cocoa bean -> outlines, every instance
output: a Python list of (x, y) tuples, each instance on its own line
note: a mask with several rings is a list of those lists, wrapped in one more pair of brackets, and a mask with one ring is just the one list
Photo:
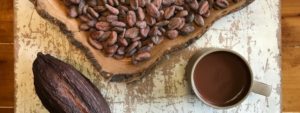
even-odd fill
[(127, 30), (126, 29), (125, 37), (129, 38), (133, 38), (137, 37), (139, 33), (139, 29), (135, 27), (134, 27), (132, 28), (131, 28)]
[(110, 23), (102, 21), (98, 22), (97, 22), (95, 26), (96, 28), (96, 29), (104, 31), (109, 31), (107, 30), (111, 29), (111, 27)]

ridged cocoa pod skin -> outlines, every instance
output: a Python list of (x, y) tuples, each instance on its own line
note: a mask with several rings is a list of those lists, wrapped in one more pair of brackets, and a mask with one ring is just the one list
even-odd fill
[(57, 59), (50, 55), (45, 55), (39, 52), (33, 64), (34, 84), (36, 93), (42, 102), (42, 103), (50, 113), (111, 113), (108, 104), (99, 91), (85, 76), (78, 71), (72, 66)]

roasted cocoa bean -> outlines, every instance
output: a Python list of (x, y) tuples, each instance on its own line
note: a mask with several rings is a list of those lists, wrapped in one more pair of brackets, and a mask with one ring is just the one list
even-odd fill
[(104, 31), (109, 31), (107, 30), (111, 29), (111, 27), (110, 23), (102, 21), (98, 22), (97, 22), (95, 26), (96, 28), (96, 29)]
[(203, 25), (204, 27), (204, 20), (202, 16), (198, 14), (196, 14), (194, 21), (196, 24), (197, 25), (202, 27)]
[(181, 21), (181, 18), (177, 17), (175, 17), (171, 19), (168, 25), (168, 29), (172, 30), (177, 28), (180, 27), (182, 19)]
[(136, 15), (134, 11), (129, 11), (127, 17), (127, 24), (131, 27), (135, 25), (136, 21)]
[(146, 5), (146, 10), (149, 15), (155, 18), (158, 18), (160, 15), (160, 13), (157, 7), (152, 3)]
[(193, 25), (191, 24), (185, 24), (181, 30), (180, 28), (180, 32), (182, 35), (186, 35), (194, 31), (195, 29)]
[(203, 15), (209, 11), (209, 5), (208, 1), (204, 0), (206, 1), (202, 1), (199, 6), (199, 11), (197, 12), (201, 15)]
[(103, 47), (100, 42), (99, 42), (91, 37), (89, 38), (88, 39), (88, 43), (93, 47), (96, 49), (101, 50)]
[(114, 45), (117, 41), (117, 32), (113, 31), (112, 31), (109, 38), (108, 38), (106, 42), (109, 46)]
[(178, 31), (176, 30), (171, 30), (167, 31), (167, 37), (170, 39), (175, 39), (178, 35)]
[(142, 37), (147, 37), (150, 30), (150, 27), (148, 26), (142, 29), (140, 29), (140, 33)]
[(112, 23), (111, 21), (111, 26), (116, 27), (126, 27), (126, 24), (124, 22), (118, 21), (113, 21)]
[(175, 7), (173, 6), (169, 7), (167, 7), (164, 12), (164, 18), (167, 19), (168, 19), (173, 16), (175, 11)]
[(99, 16), (99, 15), (93, 8), (89, 7), (88, 6), (87, 12), (92, 16), (95, 18), (98, 18)]
[[(142, 20), (140, 21), (144, 20), (145, 16), (145, 14), (142, 8), (140, 6), (137, 10), (137, 12), (139, 20)], [(143, 1), (145, 0), (141, 0)]]
[(113, 14), (118, 15), (119, 14), (119, 10), (118, 9), (107, 4), (105, 4), (105, 7)]
[(127, 29), (125, 35), (126, 38), (133, 38), (137, 37), (139, 33), (139, 29), (135, 27), (132, 27), (134, 28)]
[(146, 27), (147, 27), (147, 23), (144, 21), (137, 21), (136, 24), (136, 26), (142, 29)]
[(226, 0), (215, 0), (215, 2), (216, 6), (223, 9), (228, 7), (229, 6), (229, 2)]

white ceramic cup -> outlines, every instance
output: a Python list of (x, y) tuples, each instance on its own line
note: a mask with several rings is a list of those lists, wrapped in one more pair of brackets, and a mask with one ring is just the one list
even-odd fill
[[(186, 67), (186, 74), (188, 77), (192, 87), (193, 91), (198, 98), (207, 105), (218, 109), (224, 109), (234, 107), (238, 105), (246, 99), (244, 98), (247, 98), (250, 92), (252, 92), (268, 97), (270, 94), (272, 89), (270, 85), (264, 84), (264, 83), (253, 80), (253, 74), (250, 66), (244, 58), (239, 54), (238, 53), (231, 50), (226, 49), (214, 48), (205, 48), (195, 53), (189, 61)], [(202, 97), (198, 90), (197, 90), (194, 79), (194, 73), (196, 66), (201, 59), (210, 54), (216, 52), (220, 52), (220, 51), (224, 52), (228, 52), (233, 54), (237, 56), (244, 61), (244, 62), (249, 70), (249, 74), (251, 78), (249, 84), (250, 82), (250, 87), (248, 91), (247, 90), (247, 94), (235, 103), (231, 105), (225, 106), (219, 106), (212, 104), (208, 102), (203, 98)]]

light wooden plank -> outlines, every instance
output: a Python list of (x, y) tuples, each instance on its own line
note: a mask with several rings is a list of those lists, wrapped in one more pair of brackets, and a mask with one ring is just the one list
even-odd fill
[(14, 49), (13, 48), (13, 44), (0, 44), (0, 70), (1, 68), (0, 75), (0, 81), (1, 79), (0, 86), (0, 106), (13, 106), (14, 104), (14, 75), (13, 71), (14, 65), (14, 57), (13, 53)]
[(11, 21), (0, 21), (0, 43), (13, 43), (13, 22)]
[(282, 72), (283, 76), (282, 81), (283, 91), (283, 111), (300, 111), (300, 67), (300, 48), (292, 47), (283, 47), (282, 52)]
[(282, 15), (283, 17), (292, 16), (299, 16), (300, 14), (300, 1), (298, 0), (281, 0), (282, 6), (281, 5), (282, 11)]
[[(299, 33), (300, 35), (300, 16), (296, 17), (291, 17), (283, 18), (282, 21), (282, 46), (300, 46), (300, 38)], [(300, 8), (300, 5), (299, 6)]]
[(14, 113), (14, 109), (12, 108), (0, 108), (0, 113)]

